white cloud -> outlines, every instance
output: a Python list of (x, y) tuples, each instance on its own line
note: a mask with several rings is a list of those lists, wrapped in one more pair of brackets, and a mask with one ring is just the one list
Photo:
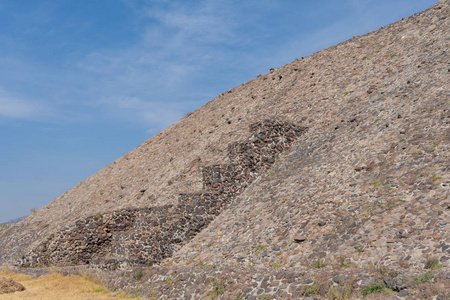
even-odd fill
[[(195, 44), (198, 46), (203, 43), (211, 45), (219, 43), (230, 44), (236, 42), (237, 37), (234, 33), (237, 23), (233, 21), (233, 16), (230, 12), (230, 3), (223, 5), (216, 1), (199, 1), (194, 4), (183, 2), (179, 2), (172, 5), (169, 9), (151, 8), (146, 9), (150, 18), (157, 21), (160, 25), (159, 29), (164, 30), (167, 35), (165, 37), (168, 42), (165, 46), (172, 48), (182, 49), (186, 44), (191, 45)], [(154, 35), (150, 34), (152, 31), (149, 27), (148, 32), (150, 38), (154, 38)], [(146, 41), (151, 43), (154, 39), (146, 39)]]
[[(144, 17), (140, 40), (124, 48), (105, 51), (99, 50), (86, 56), (77, 63), (77, 69), (86, 75), (84, 80), (93, 79), (97, 86), (90, 85), (91, 89), (96, 91), (99, 103), (111, 115), (133, 121), (137, 119), (146, 124), (167, 126), (182, 117), (187, 111), (199, 106), (217, 94), (205, 96), (200, 83), (212, 70), (217, 71), (218, 67), (228, 66), (225, 62), (236, 64), (234, 54), (223, 47), (240, 43), (240, 39), (236, 33), (237, 23), (233, 21), (232, 7), (209, 0), (192, 3), (171, 2), (168, 7), (154, 2), (138, 9)], [(116, 113), (118, 106), (127, 111), (126, 116)]]
[(0, 117), (15, 118), (20, 119), (39, 120), (50, 117), (53, 113), (53, 108), (46, 106), (41, 103), (34, 102), (21, 99), (14, 96), (0, 88)]
[[(249, 42), (240, 32), (242, 13), (234, 10), (238, 2), (233, 0), (219, 1), (208, 0), (187, 2), (183, 1), (143, 1), (123, 0), (132, 6), (137, 19), (135, 25), (138, 38), (128, 45), (117, 48), (98, 48), (88, 53), (78, 53), (65, 61), (60, 65), (48, 65), (13, 56), (0, 62), (14, 74), (13, 78), (20, 78), (20, 84), (26, 84), (25, 90), (18, 83), (12, 88), (18, 96), (4, 95), (0, 94), (0, 115), (18, 118), (34, 118), (46, 114), (51, 106), (58, 107), (58, 118), (81, 121), (114, 116), (120, 120), (150, 124), (163, 128), (212, 98), (222, 91), (231, 87), (213, 89), (209, 81), (217, 74), (224, 76), (222, 72), (243, 67), (242, 60), (236, 52), (239, 46)], [(119, 101), (126, 113), (123, 117), (116, 108), (120, 105), (116, 99), (127, 99), (130, 103)], [(46, 96), (48, 104), (41, 101)], [(26, 100), (36, 96), (32, 101)]]
[[(292, 10), (286, 13), (289, 2), (284, 3), (268, 0), (250, 0), (246, 1), (232, 0), (167, 1), (161, 0), (121, 0), (134, 10), (134, 35), (128, 45), (114, 48), (89, 48), (91, 52), (78, 52), (72, 56), (67, 56), (61, 64), (32, 63), (19, 57), (15, 60), (0, 58), (4, 76), (0, 78), (6, 87), (20, 96), (6, 95), (0, 91), (0, 115), (18, 118), (34, 118), (48, 113), (50, 107), (58, 107), (59, 116), (80, 121), (113, 116), (128, 122), (141, 122), (162, 128), (224, 91), (246, 81), (272, 67), (277, 67), (343, 40), (368, 28), (373, 16), (367, 19), (369, 5), (375, 5), (373, 0), (364, 1), (350, 0), (342, 1), (348, 11), (328, 27), (305, 29), (309, 25), (301, 22), (302, 12)], [(327, 18), (330, 8), (323, 15), (318, 7), (315, 13), (320, 17)], [(47, 103), (37, 100), (29, 101), (36, 93), (40, 99), (47, 99)], [(15, 85), (8, 82), (8, 78), (20, 78)], [(122, 115), (118, 108), (127, 113)], [(291, 3), (292, 7), (302, 7)]]

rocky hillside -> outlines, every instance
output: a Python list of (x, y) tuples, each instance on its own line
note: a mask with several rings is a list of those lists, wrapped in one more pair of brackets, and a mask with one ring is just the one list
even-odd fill
[[(135, 289), (146, 295), (170, 298), (209, 297), (261, 299), (299, 298), (315, 295), (338, 299), (389, 289), (397, 297), (407, 296), (426, 299), (432, 296), (448, 297), (449, 284), (450, 230), (450, 116), (449, 1), (443, 0), (425, 11), (363, 36), (357, 37), (289, 64), (226, 92), (56, 199), (18, 224), (4, 225), (0, 228), (0, 262), (27, 267), (77, 264), (99, 268), (109, 284), (130, 290)], [(141, 269), (139, 274), (120, 270), (150, 265), (154, 267)]]

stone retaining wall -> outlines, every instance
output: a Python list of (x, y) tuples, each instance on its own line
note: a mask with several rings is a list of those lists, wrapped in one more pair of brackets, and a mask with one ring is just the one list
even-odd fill
[(261, 174), (273, 164), (279, 154), (291, 146), (295, 139), (308, 129), (291, 123), (270, 120), (250, 125), (251, 135), (248, 140), (230, 144), (228, 148), (229, 163), (212, 165), (203, 168), (203, 190), (199, 192), (180, 194), (178, 204), (143, 208), (125, 209), (81, 219), (46, 238), (47, 239), (16, 263), (21, 266), (84, 264), (94, 264), (111, 269), (117, 268), (126, 264), (149, 264), (158, 263), (171, 256), (178, 247), (190, 240), (207, 225), (238, 195)]

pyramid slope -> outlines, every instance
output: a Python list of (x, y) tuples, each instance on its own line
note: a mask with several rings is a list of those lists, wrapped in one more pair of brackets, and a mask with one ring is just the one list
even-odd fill
[[(278, 163), (239, 198), (234, 205), (174, 256), (174, 262), (181, 264), (196, 264), (200, 263), (223, 264), (240, 262), (270, 266), (282, 262), (283, 266), (299, 270), (308, 268), (311, 261), (322, 259), (328, 264), (337, 264), (343, 258), (360, 267), (370, 264), (379, 264), (395, 268), (424, 269), (429, 258), (437, 258), (445, 267), (449, 267), (449, 239), (450, 135), (448, 45), (448, 7), (448, 1), (445, 8), (430, 10), (369, 34), (312, 55), (307, 62), (302, 61), (291, 64), (311, 76), (288, 91), (284, 97), (293, 106), (285, 105), (284, 109), (301, 117), (309, 127), (308, 132), (294, 144), (290, 152), (282, 155)], [(299, 243), (292, 242), (299, 237), (306, 240)]]
[[(322, 273), (326, 274), (326, 282), (345, 286), (347, 281), (334, 278), (336, 274), (351, 278), (363, 278), (354, 286), (364, 287), (373, 282), (380, 270), (404, 274), (411, 280), (428, 270), (437, 286), (450, 288), (445, 276), (449, 266), (450, 151), (449, 20), (449, 1), (441, 1), (430, 9), (363, 36), (354, 38), (272, 71), (223, 94), (83, 182), (18, 224), (5, 226), (0, 234), (0, 263), (14, 260), (65, 225), (97, 213), (110, 213), (119, 209), (152, 207), (177, 204), (179, 194), (204, 190), (203, 169), (215, 164), (229, 164), (228, 147), (234, 142), (248, 140), (248, 127), (266, 119), (277, 120), (309, 128), (286, 151), (277, 155), (274, 165), (254, 181), (204, 229), (157, 267), (148, 272), (145, 278), (155, 286), (157, 295), (165, 295), (169, 288), (180, 299), (218, 286), (216, 281), (203, 286), (189, 276), (225, 278), (237, 293), (258, 296), (265, 294), (286, 299), (307, 294), (310, 277), (317, 283)], [(416, 286), (402, 279), (388, 277), (382, 282), (396, 292)], [(229, 278), (242, 275), (242, 286)], [(118, 284), (117, 275), (111, 275), (111, 282)], [(131, 287), (125, 276), (121, 285)], [(173, 283), (173, 278), (179, 278), (181, 283)]]

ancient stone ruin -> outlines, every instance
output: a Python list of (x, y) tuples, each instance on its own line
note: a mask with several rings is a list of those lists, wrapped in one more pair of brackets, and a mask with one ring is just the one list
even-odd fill
[(168, 205), (143, 208), (124, 209), (81, 219), (51, 235), (16, 263), (21, 266), (34, 266), (91, 264), (110, 269), (115, 269), (126, 265), (147, 264), (156, 264), (171, 256), (176, 249), (190, 240), (204, 228), (248, 186), (275, 162), (278, 155), (290, 147), (296, 138), (306, 131), (307, 127), (301, 127), (291, 123), (272, 120), (265, 120), (250, 126), (251, 135), (247, 140), (233, 143), (228, 146), (228, 155), (229, 163), (211, 165), (203, 168), (203, 190), (197, 192), (180, 194), (177, 205)]

